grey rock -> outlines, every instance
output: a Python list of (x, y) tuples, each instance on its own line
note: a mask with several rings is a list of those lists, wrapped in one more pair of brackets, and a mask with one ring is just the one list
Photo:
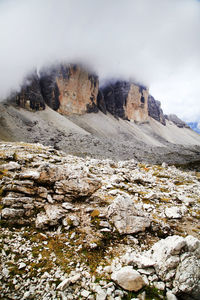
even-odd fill
[(168, 120), (173, 122), (174, 124), (180, 128), (189, 128), (189, 127), (185, 122), (180, 119), (174, 114), (171, 114), (167, 116), (167, 118)]
[(112, 273), (111, 278), (114, 281), (121, 287), (126, 290), (130, 291), (134, 291), (136, 292), (142, 288), (145, 284), (144, 281), (139, 273), (130, 266), (129, 266), (121, 268), (119, 271), (117, 271)]
[(20, 217), (22, 217), (24, 214), (24, 210), (22, 209), (5, 208), (4, 208), (1, 213), (2, 218), (5, 219), (13, 218), (14, 219)]
[(19, 170), (21, 167), (19, 163), (17, 162), (8, 162), (10, 163), (0, 165), (0, 170), (5, 170), (10, 171)]
[(120, 195), (116, 197), (116, 198), (110, 205), (108, 208), (107, 213), (107, 217), (109, 220), (111, 219), (120, 234), (131, 234), (136, 233), (141, 231), (145, 231), (145, 230), (148, 226), (149, 228), (151, 223), (149, 218), (144, 216), (141, 216), (142, 212), (140, 210), (140, 212), (134, 207), (132, 199), (127, 195), (128, 196), (122, 196)]

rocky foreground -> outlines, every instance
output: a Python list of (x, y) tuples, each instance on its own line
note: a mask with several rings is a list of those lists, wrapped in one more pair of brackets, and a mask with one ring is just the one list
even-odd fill
[(59, 152), (52, 147), (45, 147), (40, 144), (10, 143), (0, 143), (0, 195), (1, 225), (0, 249), (1, 253), (0, 298), (5, 299), (111, 299), (200, 299), (200, 244), (199, 240), (200, 194), (200, 173), (192, 171), (185, 172), (173, 166), (142, 164), (132, 160), (115, 162), (111, 160), (101, 160), (89, 158), (80, 158)]

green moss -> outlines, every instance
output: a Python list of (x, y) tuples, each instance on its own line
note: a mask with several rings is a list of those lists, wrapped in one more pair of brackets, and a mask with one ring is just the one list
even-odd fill
[(128, 292), (127, 295), (122, 298), (124, 300), (131, 300), (133, 298), (137, 298), (141, 293), (145, 292), (145, 300), (158, 300), (162, 299), (164, 300), (166, 299), (165, 294), (163, 291), (160, 291), (154, 287), (150, 286), (146, 286), (148, 287), (145, 287), (138, 292)]

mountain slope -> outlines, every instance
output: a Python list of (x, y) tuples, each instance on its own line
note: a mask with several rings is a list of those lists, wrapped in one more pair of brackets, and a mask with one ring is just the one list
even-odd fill
[(170, 163), (186, 163), (192, 161), (200, 160), (200, 136), (189, 128), (178, 128), (172, 121), (166, 121), (166, 126), (149, 117), (149, 121), (144, 123), (136, 123), (116, 118), (110, 114), (103, 114), (102, 112), (86, 114), (79, 116), (75, 115), (69, 116), (65, 116), (61, 115), (47, 106), (45, 110), (33, 112), (17, 107), (12, 103), (0, 103), (0, 140), (32, 142), (39, 142), (45, 145), (51, 145), (68, 153), (80, 156), (88, 155), (98, 158), (130, 159), (134, 158), (141, 161), (162, 163), (164, 161)]

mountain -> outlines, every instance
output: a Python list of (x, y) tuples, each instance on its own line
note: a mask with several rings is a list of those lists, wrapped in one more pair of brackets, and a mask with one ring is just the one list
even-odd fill
[[(200, 136), (175, 115), (164, 115), (160, 103), (149, 94), (148, 88), (131, 81), (110, 81), (100, 88), (97, 75), (77, 65), (65, 65), (61, 64), (36, 71), (26, 77), (19, 92), (0, 102), (0, 246), (1, 253), (0, 271), (0, 299), (111, 299), (174, 299), (195, 300), (199, 299), (200, 289), (200, 252), (199, 229), (200, 203)], [(173, 164), (184, 164), (185, 170)]]
[(200, 134), (200, 123), (198, 122), (190, 122), (186, 123), (188, 124), (190, 128)]
[(132, 81), (109, 81), (100, 88), (99, 79), (97, 75), (79, 65), (71, 64), (60, 64), (44, 68), (27, 76), (22, 84), (20, 92), (14, 94), (0, 104), (0, 139), (7, 141), (39, 142), (45, 145), (50, 145), (71, 154), (75, 154), (79, 156), (85, 156), (89, 155), (96, 158), (109, 158), (118, 160), (127, 159), (133, 159), (154, 163), (168, 162), (181, 164), (200, 160), (200, 136), (190, 129), (188, 125), (174, 115), (165, 116), (161, 108), (161, 103), (149, 94), (148, 88)]

